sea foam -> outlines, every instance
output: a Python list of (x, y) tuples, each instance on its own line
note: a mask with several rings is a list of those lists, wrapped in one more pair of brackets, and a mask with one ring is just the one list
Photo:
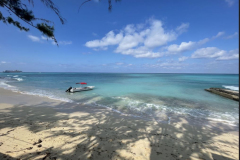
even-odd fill
[(229, 86), (223, 85), (223, 87), (231, 90), (239, 91), (239, 87), (233, 86)]
[[(50, 99), (57, 100), (61, 101), (66, 102), (72, 103), (73, 101), (67, 98), (65, 98), (59, 97), (51, 93), (44, 91), (23, 91), (18, 88), (15, 86), (13, 86), (6, 83), (9, 81), (4, 80), (2, 81), (1, 79), (0, 84), (0, 88), (6, 89), (7, 90), (11, 90), (11, 91), (19, 93), (28, 95), (32, 95), (41, 97), (45, 97)], [(20, 81), (22, 80), (17, 80)]]
[(23, 81), (23, 79), (21, 78), (12, 78), (15, 79), (18, 81)]

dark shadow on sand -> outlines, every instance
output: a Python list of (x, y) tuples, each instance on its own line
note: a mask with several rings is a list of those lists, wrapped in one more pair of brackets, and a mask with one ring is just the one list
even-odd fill
[[(196, 158), (199, 159), (211, 160), (215, 159), (219, 160), (228, 158), (211, 153), (206, 150), (206, 146), (209, 150), (221, 151), (221, 147), (214, 147), (210, 145), (214, 137), (223, 133), (223, 130), (210, 128), (207, 130), (200, 126), (184, 124), (177, 128), (173, 125), (167, 124), (154, 124), (154, 119), (147, 121), (137, 118), (121, 115), (105, 108), (80, 106), (72, 103), (63, 103), (56, 105), (46, 102), (33, 106), (16, 105), (12, 108), (6, 109), (9, 113), (4, 113), (0, 111), (0, 129), (8, 128), (27, 127), (28, 130), (36, 134), (42, 131), (46, 131), (52, 134), (46, 137), (41, 137), (43, 142), (42, 145), (43, 150), (39, 153), (26, 153), (16, 158), (25, 159), (32, 159), (41, 156), (50, 159), (97, 159), (139, 159), (135, 156), (139, 154), (143, 158), (153, 160), (166, 159), (175, 160)], [(61, 147), (53, 146), (49, 148), (44, 146), (44, 141), (63, 135), (69, 137)], [(137, 151), (134, 144), (140, 144), (141, 140), (149, 140), (149, 146), (142, 146), (150, 150), (145, 152), (150, 156), (146, 157)], [(69, 114), (78, 112), (85, 113), (81, 116), (76, 115), (70, 117)], [(127, 158), (120, 154), (118, 150), (126, 150)], [(174, 121), (182, 121), (181, 117), (176, 117)], [(226, 156), (232, 157), (231, 153), (225, 152)], [(2, 151), (0, 157), (4, 157), (6, 153)], [(33, 144), (26, 141), (30, 148)], [(68, 146), (68, 144), (74, 144), (74, 148)], [(55, 130), (56, 127), (61, 127), (61, 130)], [(80, 133), (78, 128), (85, 129)], [(191, 118), (186, 117), (186, 121), (190, 121)], [(95, 120), (89, 124), (89, 119)], [(9, 135), (2, 135), (11, 137), (9, 131)], [(57, 112), (53, 111), (53, 107)], [(227, 131), (231, 131), (230, 127)], [(5, 160), (8, 158), (2, 158)]]

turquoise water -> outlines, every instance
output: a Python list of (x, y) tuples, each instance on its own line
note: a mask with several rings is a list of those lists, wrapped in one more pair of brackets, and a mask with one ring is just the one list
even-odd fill
[[(169, 120), (174, 115), (184, 115), (190, 117), (208, 119), (216, 121), (220, 121), (232, 125), (238, 125), (239, 117), (239, 103), (207, 92), (203, 90), (212, 87), (233, 89), (234, 90), (238, 90), (239, 86), (239, 75), (207, 74), (135, 74), (113, 73), (10, 73), (0, 73), (0, 87), (17, 91), (21, 91), (22, 93), (49, 97), (49, 98), (56, 99), (71, 103), (82, 103), (110, 108), (120, 112), (136, 116), (154, 118), (159, 121)], [(65, 90), (71, 86), (74, 87), (78, 87), (81, 85), (74, 84), (78, 82), (86, 82), (91, 86), (95, 86), (94, 90), (76, 93), (66, 93)]]

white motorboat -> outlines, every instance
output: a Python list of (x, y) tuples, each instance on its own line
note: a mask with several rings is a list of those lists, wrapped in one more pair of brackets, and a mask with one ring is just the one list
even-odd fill
[[(85, 87), (77, 88), (69, 87), (66, 91), (66, 92), (70, 92), (71, 93), (85, 91), (91, 90), (95, 87), (93, 86), (87, 86)], [(88, 84), (84, 82), (80, 82), (82, 83), (77, 83), (75, 84), (79, 84), (83, 85)]]

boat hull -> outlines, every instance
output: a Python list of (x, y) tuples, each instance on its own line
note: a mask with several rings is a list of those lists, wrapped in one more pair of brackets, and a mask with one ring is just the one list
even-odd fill
[(95, 87), (93, 86), (86, 86), (88, 87), (78, 88), (74, 88), (70, 89), (70, 93), (78, 92), (91, 90)]

